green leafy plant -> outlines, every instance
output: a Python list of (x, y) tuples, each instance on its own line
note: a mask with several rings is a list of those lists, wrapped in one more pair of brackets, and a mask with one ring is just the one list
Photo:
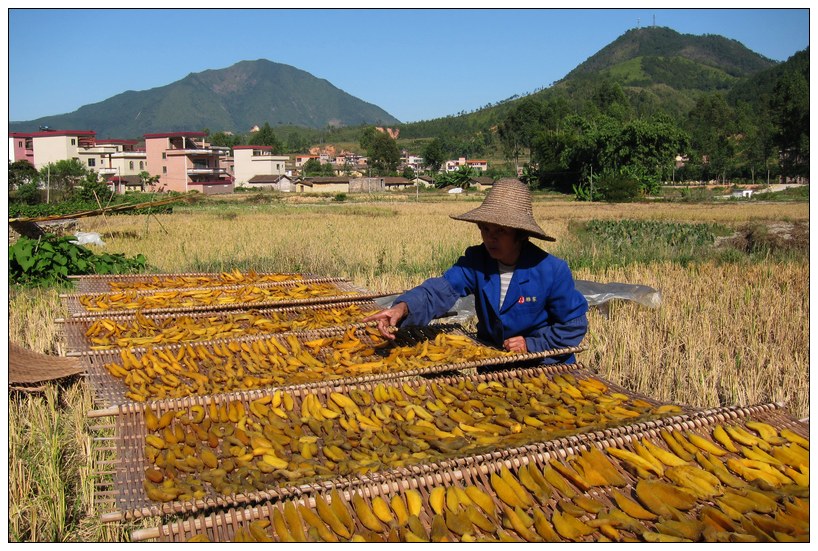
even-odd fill
[(593, 201), (600, 200), (602, 197), (598, 188), (592, 190), (590, 184), (586, 182), (580, 182), (582, 183), (573, 184), (573, 191), (576, 201)]
[(40, 239), (21, 238), (9, 247), (9, 282), (26, 285), (37, 285), (60, 284), (67, 282), (70, 275), (105, 274), (132, 273), (142, 271), (146, 268), (146, 258), (140, 254), (130, 259), (121, 254), (94, 254), (91, 250), (71, 242), (75, 238), (71, 236), (59, 237), (49, 234)]

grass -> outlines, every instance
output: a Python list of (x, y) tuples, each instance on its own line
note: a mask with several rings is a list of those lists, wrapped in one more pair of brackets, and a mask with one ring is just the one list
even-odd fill
[[(590, 313), (589, 349), (578, 360), (612, 382), (655, 398), (705, 408), (781, 401), (795, 417), (809, 416), (809, 278), (808, 233), (789, 246), (768, 228), (783, 225), (806, 226), (810, 207), (805, 203), (760, 203), (755, 201), (720, 203), (591, 204), (537, 199), (533, 211), (540, 224), (558, 240), (546, 248), (569, 261), (577, 279), (647, 285), (661, 291), (662, 305), (654, 310), (628, 302), (613, 302), (607, 316), (594, 308)], [(476, 226), (448, 218), (475, 207), (480, 196), (452, 198), (423, 193), (418, 204), (413, 195), (390, 197), (388, 201), (365, 201), (351, 193), (343, 204), (324, 198), (282, 197), (272, 201), (250, 202), (233, 198), (208, 199), (147, 220), (142, 215), (82, 219), (81, 230), (101, 233), (108, 253), (145, 254), (153, 272), (220, 271), (235, 268), (262, 271), (295, 271), (345, 277), (372, 291), (399, 292), (441, 272), (469, 245), (480, 241)], [(112, 458), (94, 437), (85, 413), (94, 408), (89, 388), (82, 379), (47, 385), (40, 392), (9, 394), (9, 541), (125, 541), (133, 528), (157, 523), (154, 518), (131, 524), (102, 524), (98, 475)], [(55, 319), (65, 316), (57, 289), (12, 289), (9, 295), (9, 339), (34, 351), (55, 354), (60, 350), (61, 330)], [(751, 246), (716, 250), (706, 239), (688, 251), (671, 240), (674, 233), (722, 237), (732, 231), (750, 238)]]

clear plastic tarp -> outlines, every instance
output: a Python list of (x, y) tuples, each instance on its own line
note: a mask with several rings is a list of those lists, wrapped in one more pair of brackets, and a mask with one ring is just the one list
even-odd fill
[[(613, 283), (602, 283), (584, 280), (575, 280), (575, 286), (585, 297), (590, 307), (595, 307), (599, 309), (603, 316), (607, 318), (610, 301), (615, 300), (631, 301), (650, 308), (658, 308), (661, 304), (661, 295), (659, 291), (648, 286), (643, 285), (612, 282)], [(442, 320), (448, 323), (467, 323), (476, 315), (474, 297), (470, 295), (459, 299), (450, 311)], [(390, 307), (398, 295), (391, 295), (375, 299), (376, 303), (385, 308)]]

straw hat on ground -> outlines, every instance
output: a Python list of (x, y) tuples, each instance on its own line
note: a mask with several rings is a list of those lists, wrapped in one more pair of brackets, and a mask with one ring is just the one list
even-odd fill
[(511, 178), (504, 178), (494, 184), (481, 205), (477, 208), (459, 216), (451, 216), (452, 219), (477, 223), (482, 222), (495, 224), (523, 231), (531, 236), (548, 241), (555, 241), (555, 238), (550, 236), (538, 225), (533, 216), (531, 194), (526, 184), (517, 179)]

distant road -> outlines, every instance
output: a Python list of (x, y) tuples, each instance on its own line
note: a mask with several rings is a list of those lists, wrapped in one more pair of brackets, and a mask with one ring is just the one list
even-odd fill
[(757, 191), (757, 193), (773, 192), (777, 192), (782, 191), (789, 188), (796, 187), (801, 187), (809, 184), (798, 184), (792, 183), (794, 184), (772, 184), (769, 188)]

